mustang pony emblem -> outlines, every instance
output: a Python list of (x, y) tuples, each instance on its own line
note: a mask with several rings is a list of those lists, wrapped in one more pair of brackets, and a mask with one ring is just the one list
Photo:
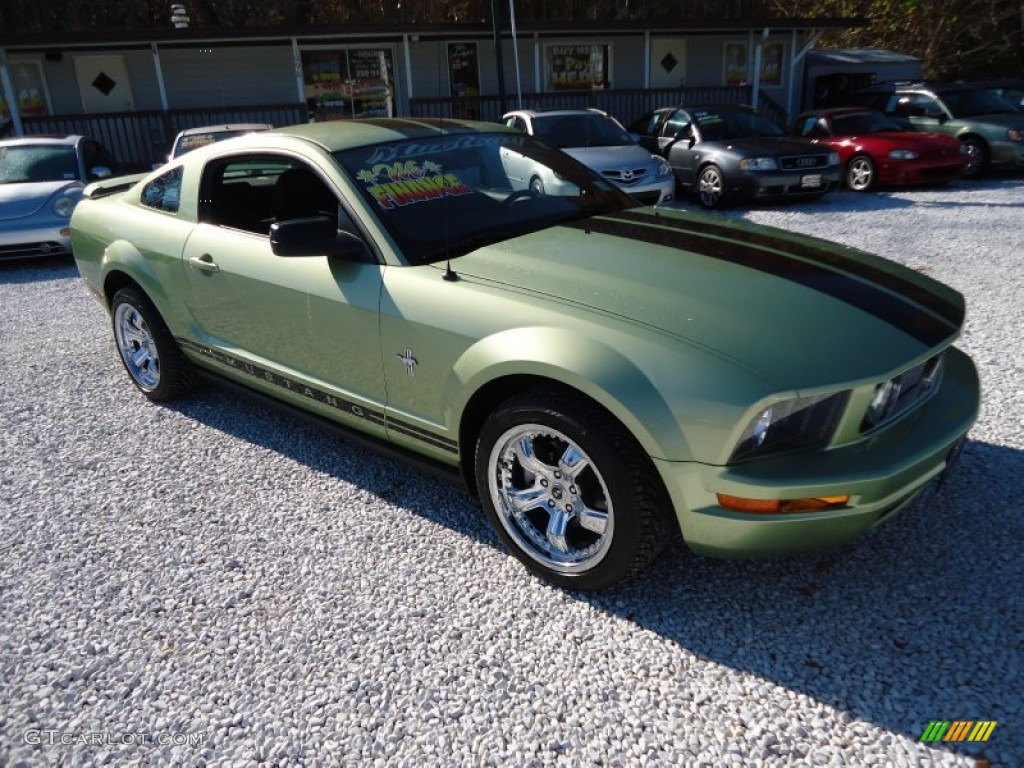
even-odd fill
[(396, 356), (404, 365), (408, 376), (414, 377), (415, 373), (415, 368), (419, 361), (414, 356), (412, 350), (407, 348), (401, 353), (396, 354)]

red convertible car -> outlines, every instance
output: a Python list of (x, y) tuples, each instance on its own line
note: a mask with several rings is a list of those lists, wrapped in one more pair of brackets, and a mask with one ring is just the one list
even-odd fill
[(900, 186), (905, 185), (944, 183), (963, 175), (971, 160), (965, 146), (956, 138), (943, 134), (914, 132), (883, 113), (858, 107), (812, 110), (799, 115), (794, 128), (794, 135), (827, 144), (838, 152), (845, 171), (845, 182), (854, 191), (869, 191), (880, 185)]

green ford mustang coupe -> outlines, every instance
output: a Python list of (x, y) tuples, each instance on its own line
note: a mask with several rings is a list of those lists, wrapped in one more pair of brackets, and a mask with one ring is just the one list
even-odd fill
[[(715, 217), (644, 207), (568, 156), (520, 133), (488, 124), (394, 119), (312, 124), (251, 135), (198, 149), (144, 177), (100, 182), (89, 187), (72, 220), (74, 254), (84, 281), (108, 310), (121, 360), (137, 387), (153, 401), (185, 396), (202, 376), (244, 386), (396, 451), (450, 470), (476, 491), (499, 537), (530, 570), (565, 588), (596, 589), (614, 584), (649, 561), (676, 530), (697, 553), (729, 557), (782, 554), (836, 546), (882, 522), (944, 473), (977, 415), (980, 388), (973, 363), (952, 345), (964, 324), (964, 299), (949, 287), (883, 259), (822, 241)], [(525, 161), (544, 165), (565, 182), (557, 195), (543, 195), (511, 183), (509, 169)]]

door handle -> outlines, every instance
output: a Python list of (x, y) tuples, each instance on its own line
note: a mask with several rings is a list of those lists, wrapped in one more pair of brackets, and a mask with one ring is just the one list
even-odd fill
[(190, 257), (189, 262), (190, 266), (211, 273), (219, 271), (219, 267), (213, 260), (212, 256), (209, 254), (204, 254), (197, 257)]

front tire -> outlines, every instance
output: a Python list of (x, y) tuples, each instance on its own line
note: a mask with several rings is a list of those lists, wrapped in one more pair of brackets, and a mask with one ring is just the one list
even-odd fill
[(123, 364), (135, 384), (152, 401), (168, 401), (184, 396), (194, 389), (196, 381), (194, 368), (178, 347), (166, 325), (148, 298), (136, 288), (126, 287), (116, 292), (111, 305), (112, 325), (116, 343)]
[(580, 398), (546, 388), (523, 393), (503, 403), (485, 422), (476, 446), (476, 484), (487, 518), (511, 552), (533, 573), (558, 586), (569, 589), (594, 590), (610, 587), (645, 566), (665, 543), (665, 493), (652, 465), (631, 435), (604, 411)]
[(701, 170), (698, 180), (698, 195), (702, 206), (708, 209), (715, 209), (721, 207), (724, 199), (724, 180), (721, 169), (717, 166), (712, 164), (707, 166)]
[(982, 139), (972, 136), (962, 139), (963, 144), (967, 147), (967, 152), (970, 158), (968, 166), (964, 173), (964, 178), (975, 179), (979, 178), (986, 172), (989, 162), (989, 150), (987, 145)]
[(847, 186), (853, 191), (864, 192), (872, 191), (877, 183), (877, 171), (874, 162), (867, 155), (855, 155), (849, 162), (847, 166), (846, 177)]

